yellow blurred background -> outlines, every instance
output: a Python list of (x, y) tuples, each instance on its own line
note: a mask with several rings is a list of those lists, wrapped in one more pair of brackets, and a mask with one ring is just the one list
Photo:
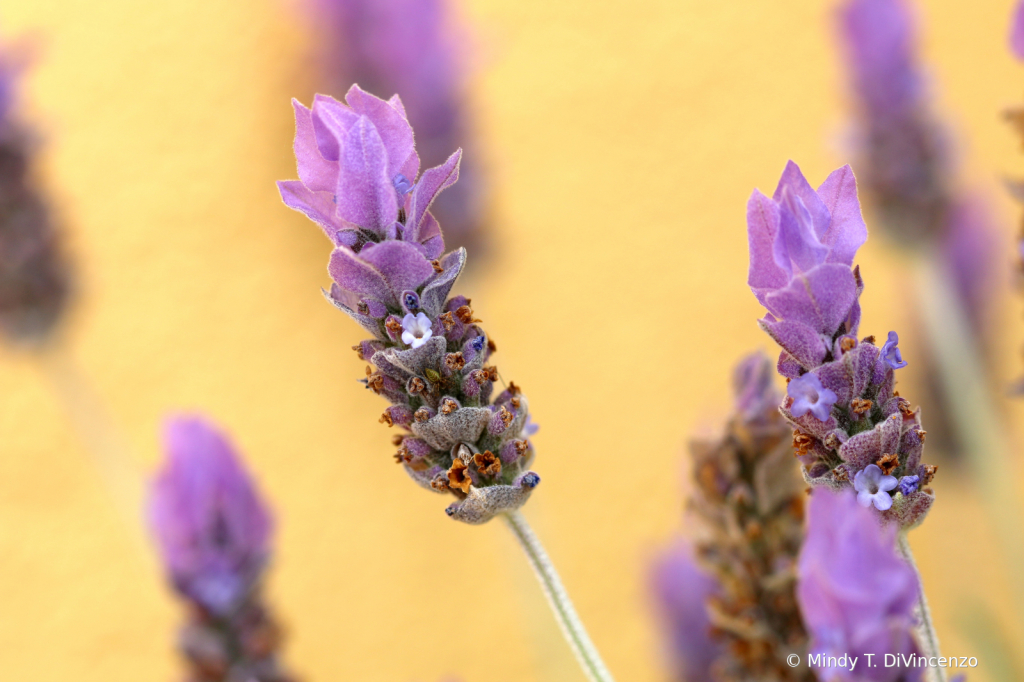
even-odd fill
[[(47, 142), (39, 173), (71, 237), (82, 289), (65, 338), (72, 354), (123, 429), (147, 472), (159, 461), (159, 421), (168, 410), (204, 409), (232, 433), (278, 513), (277, 554), (270, 582), (272, 601), (289, 630), (285, 661), (309, 682), (334, 680), (522, 682), (581, 679), (522, 557), (501, 523), (469, 528), (445, 517), (445, 500), (415, 488), (390, 458), (389, 431), (376, 421), (385, 404), (356, 384), (364, 369), (350, 349), (362, 331), (321, 299), (329, 245), (315, 226), (280, 203), (273, 181), (294, 176), (290, 96), (311, 97), (306, 27), (296, 0), (31, 0), (0, 5), (3, 36), (32, 35), (39, 49), (22, 101)], [(833, 2), (777, 2), (465, 0), (461, 10), (478, 35), (473, 101), (494, 185), (495, 258), (461, 286), (498, 344), (500, 370), (525, 388), (541, 430), (535, 440), (542, 485), (524, 510), (548, 548), (610, 668), (622, 681), (663, 681), (667, 675), (644, 580), (655, 550), (682, 527), (684, 447), (692, 431), (713, 428), (728, 410), (728, 372), (741, 353), (771, 346), (754, 323), (761, 311), (746, 286), (745, 201), (754, 186), (770, 192), (787, 158), (796, 159), (814, 184), (845, 161), (846, 99), (832, 24)], [(165, 589), (156, 560), (124, 523), (37, 363), (9, 349), (0, 356), (0, 680), (107, 682), (175, 679), (180, 670), (172, 645), (181, 610)], [(942, 112), (961, 136), (965, 180), (987, 189), (1008, 245), (997, 352), (1005, 382), (1021, 372), (1022, 300), (1011, 294), (1010, 245), (1019, 212), (1003, 194), (1000, 177), (1024, 169), (1016, 138), (1000, 119), (1001, 109), (1022, 99), (1024, 71), (1004, 46), (1012, 0), (973, 4), (936, 0), (920, 4), (925, 50)], [(971, 682), (993, 681), (964, 614), (984, 605), (1011, 629), (1007, 577), (968, 473), (946, 466), (935, 482), (939, 502), (924, 526), (911, 534), (946, 654), (979, 656)], [(913, 313), (903, 258), (876, 235), (861, 252), (865, 334), (900, 330), (914, 386)], [(1006, 406), (1019, 435), (1024, 407)]]

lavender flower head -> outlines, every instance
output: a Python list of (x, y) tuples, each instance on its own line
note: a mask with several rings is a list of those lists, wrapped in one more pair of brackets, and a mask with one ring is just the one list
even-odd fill
[(710, 621), (706, 606), (707, 600), (720, 591), (716, 581), (694, 563), (692, 548), (686, 543), (680, 542), (657, 561), (653, 568), (650, 579), (652, 593), (668, 639), (669, 653), (675, 672), (674, 679), (680, 682), (704, 682), (710, 678), (712, 665), (723, 650), (722, 643), (712, 638)]
[(480, 326), (466, 297), (448, 295), (466, 262), (465, 248), (445, 254), (440, 226), (429, 210), (436, 197), (459, 178), (460, 149), (441, 165), (422, 172), (404, 107), (398, 95), (385, 102), (353, 85), (343, 103), (318, 94), (311, 110), (295, 102), (296, 124), (295, 150), (300, 180), (278, 183), (284, 202), (319, 224), (335, 247), (327, 269), (334, 281), (327, 297), (374, 337), (354, 347), (360, 358), (369, 362), (365, 386), (392, 403), (380, 420), (404, 431), (392, 440), (399, 449), (395, 459), (419, 485), (438, 492), (455, 494), (457, 501), (447, 508), (449, 516), (468, 523), (483, 523), (495, 515), (521, 507), (540, 478), (526, 469), (532, 459), (527, 401), (513, 382), (492, 398), (498, 371), (487, 362), (496, 349)]
[[(442, 164), (452, 149), (466, 145), (470, 126), (464, 92), (466, 76), (466, 38), (464, 28), (455, 24), (451, 0), (311, 0), (318, 25), (323, 33), (321, 59), (329, 90), (338, 90), (355, 81), (371, 92), (401, 92), (410, 121), (417, 132), (418, 151), (427, 166)], [(482, 169), (463, 163), (461, 183), (439, 198), (434, 210), (444, 226), (449, 245), (468, 247), (477, 254), (485, 239), (482, 222)]]
[(34, 183), (31, 168), (36, 142), (32, 135), (14, 116), (17, 82), (22, 67), (16, 52), (0, 49), (0, 330), (10, 341), (21, 344), (38, 345), (51, 337), (67, 306), (70, 285), (69, 270), (65, 259), (59, 234), (53, 223), (49, 210)]
[[(831, 668), (820, 671), (845, 682), (909, 682), (920, 679), (920, 668), (886, 667), (883, 660), (885, 654), (908, 655), (918, 653), (912, 634), (913, 620), (912, 612), (918, 595), (917, 578), (912, 568), (898, 556), (894, 544), (896, 530), (893, 526), (880, 527), (874, 515), (858, 504), (854, 495), (847, 491), (839, 493), (816, 489), (811, 496), (807, 534), (799, 557), (797, 595), (803, 617), (811, 637), (810, 654), (858, 657), (860, 662), (853, 669)], [(864, 654), (874, 654), (874, 667), (869, 666)]]
[[(922, 486), (908, 494), (896, 490), (887, 506), (879, 497), (876, 506), (886, 518), (906, 527), (920, 522), (934, 498), (928, 485), (936, 468), (920, 464), (925, 432), (921, 429), (919, 413), (894, 392), (894, 370), (905, 365), (897, 346), (898, 338), (893, 332), (881, 350), (874, 343), (874, 336), (857, 341), (863, 281), (852, 260), (868, 235), (859, 207), (855, 178), (848, 166), (833, 172), (817, 190), (812, 189), (796, 165), (788, 163), (772, 199), (755, 190), (748, 204), (748, 236), (750, 248), (749, 286), (768, 312), (759, 324), (782, 348), (777, 370), (790, 381), (781, 411), (794, 428), (794, 445), (809, 484), (850, 489), (859, 472), (876, 465), (885, 476), (918, 476)], [(871, 493), (890, 495), (891, 488)]]
[(198, 417), (178, 417), (168, 421), (165, 430), (166, 465), (153, 483), (150, 508), (150, 521), (173, 584), (183, 595), (215, 613), (224, 614), (237, 607), (258, 579), (267, 560), (272, 523), (269, 513), (228, 441), (210, 424)]

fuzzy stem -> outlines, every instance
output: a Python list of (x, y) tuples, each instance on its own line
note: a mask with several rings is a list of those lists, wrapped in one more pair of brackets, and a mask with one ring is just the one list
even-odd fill
[(614, 682), (578, 616), (572, 603), (554, 567), (538, 539), (520, 512), (513, 511), (503, 515), (513, 533), (523, 549), (539, 581), (564, 635), (588, 679), (592, 682)]
[(944, 259), (938, 252), (925, 252), (916, 258), (915, 271), (926, 330), (938, 364), (939, 376), (950, 417), (956, 430), (993, 526), (999, 538), (1004, 559), (1013, 576), (1012, 591), (1017, 613), (1024, 613), (1024, 588), (1016, 568), (1024, 564), (1024, 530), (1021, 526), (1022, 510), (1015, 491), (1016, 477), (1007, 435), (1001, 420), (978, 344), (959, 297), (952, 286), (951, 275), (943, 266)]
[[(925, 656), (938, 658), (940, 654), (939, 643), (932, 619), (921, 576), (909, 545), (906, 532), (900, 532), (897, 541), (898, 550), (913, 570), (918, 584), (918, 602), (916, 607), (917, 627), (917, 637), (919, 644), (923, 647)], [(945, 668), (937, 666), (930, 669), (933, 682), (946, 682), (947, 678)]]

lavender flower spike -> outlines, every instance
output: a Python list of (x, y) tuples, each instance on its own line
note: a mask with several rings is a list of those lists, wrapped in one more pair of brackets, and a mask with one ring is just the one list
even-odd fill
[[(817, 488), (811, 496), (807, 534), (799, 557), (797, 596), (811, 639), (810, 654), (858, 657), (860, 662), (853, 670), (846, 668), (821, 669), (822, 677), (850, 682), (910, 682), (920, 679), (921, 669), (912, 667), (885, 667), (884, 654), (909, 656), (918, 652), (912, 633), (914, 608), (918, 595), (918, 581), (914, 570), (898, 555), (894, 545), (895, 527), (880, 527), (872, 513), (860, 506), (850, 492), (835, 493)], [(866, 654), (874, 654), (874, 666), (868, 666)]]
[(189, 621), (181, 631), (180, 645), (196, 680), (254, 680), (258, 682), (287, 682), (291, 678), (279, 669), (276, 658), (279, 636), (277, 627), (260, 596), (261, 579), (270, 554), (271, 516), (230, 444), (212, 425), (198, 417), (178, 417), (168, 421), (165, 432), (166, 464), (152, 485), (149, 519), (172, 585), (181, 597), (192, 605)]
[(11, 342), (37, 345), (49, 339), (66, 310), (71, 286), (69, 269), (62, 246), (60, 235), (53, 222), (49, 209), (31, 179), (31, 168), (37, 142), (32, 133), (19, 122), (14, 114), (16, 83), (21, 67), (18, 55), (3, 48), (0, 52), (0, 330)]
[(318, 94), (311, 110), (295, 102), (296, 128), (295, 149), (300, 180), (278, 183), (285, 203), (319, 223), (335, 246), (328, 269), (334, 282), (327, 298), (374, 336), (355, 347), (360, 358), (368, 362), (366, 386), (392, 403), (380, 420), (403, 431), (392, 440), (399, 449), (394, 458), (417, 484), (431, 490), (456, 496), (446, 512), (455, 519), (476, 525), (523, 505), (541, 479), (527, 469), (533, 457), (526, 399), (513, 382), (492, 397), (499, 372), (488, 362), (495, 349), (465, 297), (448, 295), (467, 260), (464, 248), (443, 256), (444, 242), (439, 225), (429, 210), (436, 196), (458, 180), (461, 151), (454, 152), (443, 165), (419, 173), (419, 159), (404, 108), (397, 95), (385, 102), (353, 85), (343, 103)]
[[(778, 409), (780, 396), (774, 385), (771, 359), (760, 352), (745, 357), (733, 372), (734, 412), (719, 439), (692, 441), (692, 495), (688, 506), (696, 535), (692, 556), (705, 575), (697, 574), (683, 563), (686, 557), (675, 559), (660, 574), (659, 592), (674, 628), (673, 637), (690, 636), (688, 644), (674, 643), (684, 680), (761, 680), (765, 682), (813, 682), (813, 673), (805, 666), (791, 667), (786, 658), (795, 653), (805, 661), (807, 636), (796, 605), (794, 568), (803, 532), (804, 486), (792, 465), (791, 430)], [(707, 644), (707, 625), (702, 625), (701, 615), (714, 627), (713, 641)], [(714, 590), (703, 582), (709, 577), (714, 582)], [(700, 646), (702, 655), (692, 650)], [(710, 664), (703, 661), (714, 655)]]
[(285, 203), (319, 223), (335, 246), (327, 269), (334, 281), (327, 298), (373, 336), (353, 347), (360, 359), (369, 362), (364, 385), (390, 402), (379, 421), (401, 430), (391, 441), (399, 449), (393, 458), (415, 482), (426, 489), (457, 498), (445, 510), (449, 517), (470, 524), (483, 524), (499, 514), (519, 541), (580, 664), (592, 682), (611, 682), (612, 678), (580, 620), (540, 542), (519, 511), (541, 480), (529, 467), (534, 455), (527, 399), (512, 381), (493, 397), (500, 373), (489, 361), (497, 347), (483, 330), (466, 296), (448, 296), (467, 260), (464, 247), (443, 256), (444, 243), (439, 224), (428, 210), (439, 192), (457, 181), (461, 151), (454, 152), (443, 165), (418, 173), (418, 158), (404, 108), (397, 95), (386, 102), (352, 86), (344, 104), (318, 94), (311, 110), (296, 104), (296, 154), (300, 180), (278, 183)]
[[(860, 312), (858, 299), (864, 285), (857, 268), (851, 267), (858, 247), (866, 240), (866, 229), (861, 218), (855, 180), (848, 166), (832, 173), (817, 191), (811, 189), (793, 162), (786, 167), (773, 200), (755, 191), (748, 206), (748, 232), (751, 258), (749, 282), (756, 297), (769, 309), (760, 326), (782, 347), (777, 370), (790, 381), (780, 411), (794, 428), (794, 446), (808, 483), (847, 490), (858, 480), (857, 489), (869, 490), (882, 517), (905, 528), (920, 522), (935, 499), (929, 484), (937, 468), (921, 464), (925, 432), (921, 428), (919, 412), (894, 392), (894, 369), (905, 365), (897, 347), (898, 337), (893, 332), (881, 350), (874, 343), (874, 336), (857, 341)], [(888, 495), (900, 476), (919, 476), (920, 487), (905, 494)], [(869, 472), (878, 469), (888, 487), (883, 490)]]
[[(441, 165), (454, 148), (462, 146), (474, 148), (465, 84), (468, 73), (467, 30), (456, 21), (456, 8), (453, 0), (309, 0), (319, 32), (319, 57), (325, 92), (339, 90), (356, 81), (372, 92), (400, 92), (409, 120), (417, 131), (417, 149), (426, 166)], [(483, 210), (484, 171), (475, 161), (481, 157), (474, 153), (469, 165), (463, 164), (461, 182), (439, 198), (434, 210), (443, 225), (450, 246), (471, 248), (477, 257), (486, 241)]]

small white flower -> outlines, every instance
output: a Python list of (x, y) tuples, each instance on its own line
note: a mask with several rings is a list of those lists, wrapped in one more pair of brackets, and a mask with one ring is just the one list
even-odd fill
[(873, 504), (880, 511), (888, 510), (892, 505), (892, 498), (888, 491), (892, 490), (897, 487), (898, 481), (894, 476), (883, 475), (881, 469), (875, 463), (856, 473), (853, 486), (858, 493), (857, 500), (864, 507), (869, 507)]
[(432, 337), (432, 322), (424, 313), (420, 312), (415, 316), (410, 313), (405, 315), (402, 321), (403, 332), (401, 336), (402, 341), (413, 348), (417, 348), (425, 344)]

